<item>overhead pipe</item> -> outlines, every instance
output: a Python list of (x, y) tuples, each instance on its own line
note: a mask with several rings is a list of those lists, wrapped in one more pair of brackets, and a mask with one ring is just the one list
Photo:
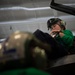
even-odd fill
[(73, 15), (75, 15), (75, 8), (68, 6), (60, 4), (54, 2), (54, 0), (52, 0), (50, 4), (50, 7), (53, 9), (63, 12)]

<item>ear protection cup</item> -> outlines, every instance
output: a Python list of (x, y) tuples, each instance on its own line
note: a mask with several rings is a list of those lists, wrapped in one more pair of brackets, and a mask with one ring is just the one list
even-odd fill
[(62, 20), (60, 21), (61, 23), (61, 25), (66, 26), (66, 22)]
[(66, 22), (62, 20), (60, 22), (61, 29), (62, 27), (65, 31), (66, 28), (64, 27), (66, 26)]

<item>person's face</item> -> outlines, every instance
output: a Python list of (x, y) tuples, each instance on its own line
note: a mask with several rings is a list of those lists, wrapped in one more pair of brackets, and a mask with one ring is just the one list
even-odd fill
[(61, 27), (57, 24), (55, 24), (51, 26), (51, 30), (61, 30)]

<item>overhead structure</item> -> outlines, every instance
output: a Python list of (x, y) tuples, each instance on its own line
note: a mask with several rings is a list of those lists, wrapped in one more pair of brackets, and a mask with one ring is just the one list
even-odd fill
[(52, 0), (50, 4), (50, 7), (53, 9), (63, 12), (73, 15), (75, 15), (75, 8), (73, 7), (68, 6), (61, 4), (57, 3), (53, 0)]

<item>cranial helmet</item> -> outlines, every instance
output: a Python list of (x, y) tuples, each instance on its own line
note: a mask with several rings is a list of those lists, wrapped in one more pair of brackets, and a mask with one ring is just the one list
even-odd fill
[(66, 24), (67, 23), (59, 18), (52, 18), (48, 20), (47, 23), (48, 31), (50, 27), (51, 29), (51, 26), (57, 23), (58, 22), (60, 22), (60, 26), (65, 26)]
[[(44, 44), (43, 44), (30, 33), (28, 32), (15, 32), (12, 34), (7, 38), (6, 39), (3, 43), (0, 44), (0, 63), (9, 61), (13, 60), (13, 61), (17, 62), (17, 63), (16, 67), (18, 64), (19, 63), (22, 61), (18, 61), (18, 62), (15, 60), (24, 59), (22, 60), (23, 62), (21, 63), (23, 63), (30, 67), (30, 66), (40, 68), (44, 68), (45, 67), (47, 63), (46, 64), (47, 60), (47, 59), (45, 51), (46, 48), (45, 48)], [(11, 62), (12, 63), (11, 66), (13, 65), (14, 67), (15, 63)]]

